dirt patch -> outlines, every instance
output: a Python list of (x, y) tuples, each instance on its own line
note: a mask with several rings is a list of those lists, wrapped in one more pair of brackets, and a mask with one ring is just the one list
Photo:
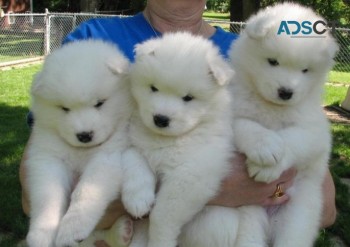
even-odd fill
[(324, 106), (324, 110), (328, 118), (331, 122), (337, 123), (346, 124), (350, 125), (350, 112), (338, 106), (334, 106), (332, 105), (330, 106)]
[(41, 57), (30, 58), (19, 60), (13, 61), (0, 63), (0, 71), (9, 70), (14, 68), (18, 68), (27, 67), (35, 64), (42, 63), (44, 58), (43, 56)]

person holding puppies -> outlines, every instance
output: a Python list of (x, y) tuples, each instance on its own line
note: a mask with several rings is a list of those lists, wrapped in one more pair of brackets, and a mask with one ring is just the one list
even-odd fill
[[(132, 62), (134, 58), (133, 50), (135, 45), (149, 39), (158, 37), (167, 32), (186, 31), (195, 35), (199, 35), (209, 39), (215, 43), (220, 49), (221, 54), (226, 57), (231, 44), (237, 37), (237, 35), (225, 31), (219, 27), (214, 27), (210, 25), (202, 19), (202, 15), (205, 8), (206, 0), (200, 0), (188, 1), (186, 0), (148, 0), (145, 10), (143, 12), (131, 17), (120, 18), (96, 19), (85, 22), (65, 38), (64, 43), (70, 42), (81, 39), (101, 39), (115, 43)], [(232, 174), (228, 174), (221, 187), (221, 192), (207, 204), (229, 207), (238, 207), (244, 205), (260, 205), (267, 206), (278, 205), (288, 203), (289, 197), (283, 192), (292, 186), (297, 171), (293, 168), (286, 171), (276, 180), (268, 184), (254, 181), (254, 179), (249, 177), (248, 173), (245, 166), (245, 158), (244, 154), (238, 154), (232, 161)], [(325, 227), (332, 225), (336, 219), (335, 191), (334, 184), (330, 172), (328, 172), (324, 180), (323, 187), (324, 200), (322, 226)], [(105, 229), (110, 227), (117, 218), (127, 213), (120, 201), (115, 201), (109, 207), (97, 227), (99, 229)], [(25, 164), (26, 164), (26, 151), (23, 156), (20, 168), (20, 178), (23, 189), (22, 196), (22, 203), (24, 212), (28, 215), (30, 207), (25, 180), (27, 176)], [(101, 247), (106, 246), (104, 242), (96, 242), (96, 246)], [(26, 145), (30, 145), (30, 141)]]

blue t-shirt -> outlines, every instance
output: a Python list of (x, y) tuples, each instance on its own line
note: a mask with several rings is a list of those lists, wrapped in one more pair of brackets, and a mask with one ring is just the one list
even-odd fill
[[(82, 39), (102, 39), (102, 40), (114, 43), (118, 46), (131, 61), (134, 61), (134, 49), (135, 45), (142, 42), (155, 37), (161, 36), (161, 34), (152, 28), (142, 13), (139, 13), (134, 16), (128, 17), (124, 17), (102, 18), (89, 20), (83, 23), (79, 26), (64, 39), (63, 44), (72, 41)], [(222, 55), (226, 58), (228, 57), (228, 51), (232, 43), (239, 35), (225, 31), (219, 27), (215, 27), (216, 29), (215, 33), (209, 38), (214, 44), (218, 46)]]

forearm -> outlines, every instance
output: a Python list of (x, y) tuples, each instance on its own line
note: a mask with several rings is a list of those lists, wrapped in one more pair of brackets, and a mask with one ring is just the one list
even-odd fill
[[(232, 160), (233, 167), (232, 171), (222, 183), (221, 190), (216, 197), (209, 202), (210, 205), (215, 205), (229, 207), (237, 207), (245, 205), (256, 205), (269, 206), (282, 204), (288, 202), (289, 199), (288, 194), (277, 198), (272, 196), (275, 190), (277, 185), (280, 185), (282, 190), (285, 191), (293, 185), (294, 178), (297, 172), (296, 169), (291, 168), (284, 172), (279, 179), (270, 183), (262, 183), (256, 182), (248, 176), (245, 165), (245, 156), (238, 154)], [(328, 170), (323, 183), (323, 209), (321, 221), (321, 227), (323, 228), (331, 226), (335, 221), (337, 212), (335, 202), (335, 188), (333, 180), (329, 170)]]
[(321, 228), (325, 228), (330, 226), (333, 225), (336, 219), (337, 211), (335, 201), (335, 194), (336, 194), (334, 182), (330, 172), (328, 170), (323, 183), (323, 193), (324, 199), (322, 217), (321, 224)]
[(281, 186), (283, 191), (285, 191), (292, 186), (294, 177), (296, 176), (296, 169), (292, 168), (284, 172), (278, 180), (268, 183), (256, 182), (254, 179), (249, 177), (245, 163), (245, 156), (241, 154), (236, 154), (232, 160), (232, 171), (222, 183), (221, 190), (216, 197), (209, 202), (210, 205), (215, 205), (229, 207), (237, 207), (247, 205), (258, 205), (267, 206), (278, 205), (287, 202), (290, 198), (286, 195), (278, 198), (272, 197), (279, 183)]
[(28, 216), (29, 216), (30, 212), (30, 206), (27, 188), (26, 183), (26, 178), (27, 172), (26, 174), (26, 169), (25, 165), (27, 158), (28, 145), (30, 145), (30, 142), (28, 142), (24, 150), (24, 153), (21, 160), (19, 172), (20, 183), (22, 188), (22, 208), (24, 213)]

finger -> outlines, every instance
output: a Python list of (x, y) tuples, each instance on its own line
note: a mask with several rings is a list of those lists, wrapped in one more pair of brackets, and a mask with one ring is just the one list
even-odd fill
[(295, 176), (297, 175), (297, 170), (294, 168), (289, 168), (289, 169), (285, 171), (281, 174), (280, 178), (266, 185), (268, 186), (265, 188), (269, 190), (271, 194), (270, 193), (271, 197), (275, 193), (278, 186), (280, 186), (281, 190), (284, 192), (285, 192), (293, 185)]
[(245, 166), (246, 160), (246, 156), (243, 154), (236, 152), (234, 152), (232, 157), (231, 158), (231, 164), (232, 164), (234, 168), (239, 169), (237, 168), (242, 168), (242, 167), (246, 168), (246, 164)]
[(290, 198), (289, 197), (289, 196), (285, 194), (286, 195), (284, 195), (280, 197), (272, 197), (265, 199), (265, 200), (262, 204), (262, 206), (275, 206), (284, 204), (288, 202)]
[(297, 169), (293, 167), (291, 168), (290, 168), (283, 172), (278, 180), (277, 180), (279, 183), (288, 181), (294, 179), (297, 174)]
[[(278, 184), (280, 185), (282, 190), (285, 192), (287, 192), (289, 188), (290, 188), (292, 187), (294, 183), (294, 179), (290, 179), (290, 180), (285, 181)], [(276, 185), (277, 187), (277, 184)]]
[(101, 240), (98, 240), (94, 242), (94, 246), (97, 247), (110, 247), (105, 241)]
[[(288, 187), (285, 185), (290, 186), (286, 183), (279, 183), (277, 184), (276, 184), (273, 192), (271, 192), (270, 196), (264, 200), (263, 205), (265, 206), (269, 206), (278, 205), (286, 203), (289, 199), (289, 197), (285, 192)], [(290, 183), (292, 182), (287, 182)]]

